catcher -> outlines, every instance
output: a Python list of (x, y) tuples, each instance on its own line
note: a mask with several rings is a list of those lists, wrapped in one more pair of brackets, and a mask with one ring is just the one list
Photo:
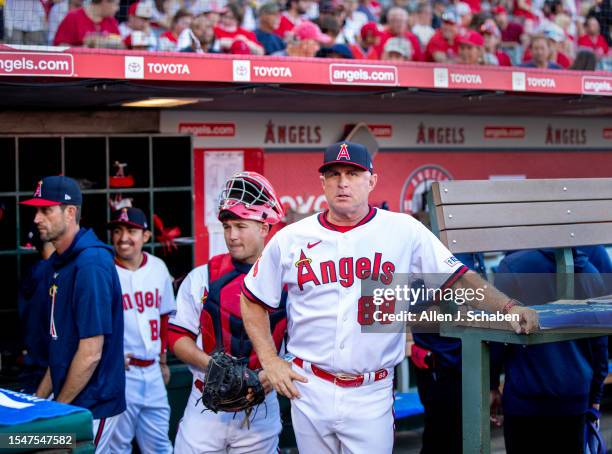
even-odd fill
[[(240, 309), (241, 288), (244, 278), (262, 252), (271, 225), (279, 222), (284, 213), (271, 185), (264, 177), (254, 172), (240, 172), (228, 180), (221, 195), (218, 218), (223, 223), (224, 237), (229, 253), (212, 257), (207, 265), (200, 266), (191, 271), (182, 283), (177, 296), (177, 312), (169, 321), (169, 343), (177, 357), (189, 365), (194, 377), (193, 388), (176, 436), (175, 453), (276, 453), (281, 425), (278, 400), (259, 363), (243, 325)], [(280, 352), (286, 329), (284, 297), (279, 310), (271, 313), (271, 332), (277, 348)]]

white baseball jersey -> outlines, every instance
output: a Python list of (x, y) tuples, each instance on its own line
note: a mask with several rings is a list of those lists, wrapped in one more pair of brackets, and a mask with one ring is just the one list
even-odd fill
[[(182, 283), (177, 294), (177, 312), (170, 317), (169, 323), (183, 328), (197, 336), (196, 343), (201, 349), (203, 345), (200, 321), (200, 315), (203, 308), (203, 299), (208, 293), (208, 265), (203, 265), (193, 269), (185, 278)], [(203, 372), (191, 365), (188, 366), (195, 379), (204, 380)]]
[[(229, 452), (236, 453), (256, 453), (273, 454), (277, 452), (278, 438), (281, 429), (279, 404), (274, 391), (266, 395), (265, 407), (257, 408), (250, 417), (243, 412), (233, 413), (222, 412), (216, 413), (206, 410), (201, 403), (201, 391), (194, 385), (178, 430), (175, 443), (175, 453), (180, 454), (213, 453)], [(203, 303), (209, 292), (209, 265), (202, 265), (191, 271), (181, 284), (177, 296), (177, 312), (169, 319), (172, 325), (186, 330), (197, 336), (196, 341), (199, 348), (204, 349), (203, 335), (215, 337), (213, 332), (202, 332), (200, 316), (204, 307)], [(195, 380), (205, 381), (203, 371), (189, 365)], [(244, 424), (244, 418), (249, 418), (249, 426)], [(239, 302), (239, 294), (232, 296)], [(236, 292), (239, 293), (239, 288), (236, 284)]]
[(136, 359), (153, 360), (158, 359), (161, 349), (160, 328), (161, 330), (160, 315), (168, 314), (176, 310), (176, 306), (171, 277), (165, 263), (160, 259), (145, 252), (143, 262), (137, 270), (132, 271), (117, 264), (116, 266), (121, 284), (124, 315), (124, 350), (126, 354), (131, 353)]
[(358, 225), (343, 234), (328, 223), (324, 212), (311, 216), (280, 230), (270, 241), (244, 281), (244, 292), (248, 298), (274, 308), (278, 305), (283, 287), (287, 285), (288, 353), (335, 373), (361, 374), (383, 368), (392, 368), (405, 357), (405, 333), (362, 333), (360, 322), (364, 323), (364, 310), (373, 305), (364, 305), (361, 293), (361, 281), (369, 279), (389, 285), (396, 273), (410, 273), (448, 275), (442, 282), (447, 286), (467, 270), (429, 230), (411, 216), (372, 208), (369, 213)]

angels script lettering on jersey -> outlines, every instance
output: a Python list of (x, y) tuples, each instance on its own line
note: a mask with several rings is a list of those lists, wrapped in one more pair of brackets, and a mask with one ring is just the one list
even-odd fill
[(312, 260), (301, 250), (299, 259), (295, 264), (297, 272), (297, 283), (301, 291), (304, 291), (304, 285), (310, 282), (317, 286), (327, 284), (339, 282), (343, 287), (351, 287), (354, 283), (356, 278), (363, 280), (370, 278), (374, 281), (380, 280), (383, 284), (388, 285), (392, 282), (396, 267), (392, 262), (388, 261), (382, 262), (382, 253), (375, 252), (373, 262), (370, 258), (362, 257), (356, 259), (352, 257), (343, 257), (337, 263), (333, 260), (325, 261), (321, 262), (318, 267), (313, 265)]
[(153, 308), (151, 307), (159, 308), (161, 305), (161, 296), (158, 289), (156, 288), (154, 293), (151, 291), (142, 292), (142, 291), (135, 292), (132, 299), (129, 293), (122, 294), (123, 307), (124, 311), (130, 310), (135, 308), (140, 313), (144, 312), (145, 307)]

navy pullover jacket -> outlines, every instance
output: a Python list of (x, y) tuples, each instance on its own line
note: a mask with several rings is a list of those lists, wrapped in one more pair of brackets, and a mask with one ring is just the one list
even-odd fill
[[(603, 383), (608, 371), (607, 354), (607, 337), (595, 338), (529, 346), (493, 344), (491, 348), (492, 358), (492, 388), (498, 387), (502, 362), (505, 370), (505, 380), (503, 396), (504, 413), (512, 415), (547, 415), (566, 416), (583, 414), (593, 403), (600, 403)], [(531, 250), (512, 253), (501, 261), (495, 280), (495, 286), (501, 291), (527, 305), (543, 304), (557, 299), (554, 275), (556, 268), (554, 250)], [(585, 253), (574, 249), (575, 283), (575, 298), (581, 299), (603, 295), (605, 290), (602, 278)], [(550, 276), (534, 279), (526, 279), (512, 273), (550, 273)]]

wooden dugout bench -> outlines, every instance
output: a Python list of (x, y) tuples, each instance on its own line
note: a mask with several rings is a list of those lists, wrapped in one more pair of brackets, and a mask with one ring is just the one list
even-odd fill
[[(428, 201), (432, 230), (452, 253), (467, 253), (548, 248), (555, 248), (557, 268), (556, 282), (558, 298), (571, 301), (574, 296), (573, 262), (572, 247), (592, 245), (612, 244), (612, 179), (594, 179), (551, 179), (476, 181), (451, 181), (435, 182), (428, 194)], [(462, 392), (463, 450), (465, 454), (490, 453), (489, 390), (490, 386), (489, 341), (527, 345), (570, 340), (612, 334), (612, 329), (596, 327), (585, 329), (559, 329), (541, 330), (531, 335), (517, 335), (512, 330), (485, 323), (481, 327), (442, 323), (440, 329), (441, 335), (460, 338), (462, 342)]]

